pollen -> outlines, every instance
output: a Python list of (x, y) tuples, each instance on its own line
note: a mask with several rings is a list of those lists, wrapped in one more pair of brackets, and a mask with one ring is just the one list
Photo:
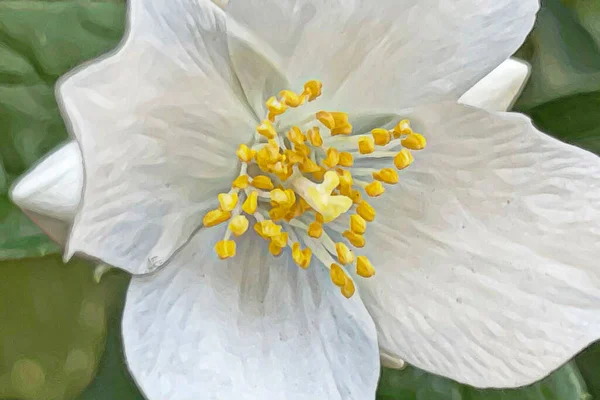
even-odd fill
[[(251, 134), (253, 140), (239, 145), (233, 156), (239, 166), (239, 173), (231, 182), (229, 191), (218, 194), (216, 201), (219, 207), (204, 214), (203, 223), (207, 229), (227, 222), (223, 239), (216, 243), (215, 251), (220, 260), (234, 257), (236, 253), (236, 242), (246, 235), (256, 235), (264, 240), (272, 256), (290, 256), (300, 269), (310, 268), (313, 257), (318, 261), (315, 266), (329, 268), (332, 283), (344, 297), (351, 298), (356, 290), (355, 283), (348, 271), (356, 271), (358, 277), (369, 278), (375, 275), (375, 269), (367, 257), (360, 253), (367, 243), (367, 225), (376, 218), (376, 210), (365, 198), (389, 195), (391, 185), (397, 185), (400, 179), (398, 171), (409, 167), (415, 161), (412, 152), (426, 148), (426, 137), (414, 131), (409, 120), (403, 119), (396, 124), (393, 129), (377, 128), (364, 132), (355, 132), (349, 114), (338, 110), (323, 110), (296, 120), (293, 116), (296, 109), (319, 98), (322, 93), (322, 83), (316, 79), (304, 83), (302, 91), (282, 90), (264, 102), (267, 112)], [(279, 119), (285, 113), (285, 119)]]

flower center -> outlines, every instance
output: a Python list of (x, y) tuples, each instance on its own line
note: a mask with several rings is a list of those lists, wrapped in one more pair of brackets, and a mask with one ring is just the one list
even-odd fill
[[(267, 242), (272, 255), (279, 256), (285, 247), (289, 247), (295, 263), (305, 269), (309, 267), (313, 255), (329, 268), (332, 282), (340, 288), (342, 294), (349, 298), (355, 293), (355, 287), (347, 268), (354, 268), (359, 276), (369, 279), (376, 271), (366, 256), (355, 256), (348, 246), (364, 248), (367, 224), (375, 219), (376, 211), (362, 196), (379, 197), (385, 192), (384, 184), (392, 185), (398, 182), (398, 171), (408, 167), (414, 160), (410, 150), (422, 150), (426, 143), (424, 136), (412, 131), (408, 120), (402, 120), (391, 130), (381, 128), (373, 129), (370, 134), (353, 136), (347, 113), (320, 111), (298, 125), (284, 126), (275, 120), (288, 110), (312, 101), (321, 95), (322, 82), (311, 80), (306, 83), (301, 94), (286, 89), (266, 101), (268, 116), (257, 126), (254, 143), (250, 146), (239, 144), (236, 154), (241, 162), (240, 173), (233, 181), (229, 192), (218, 194), (219, 208), (208, 212), (204, 217), (204, 226), (211, 227), (229, 221), (225, 237), (214, 246), (220, 259), (232, 258), (236, 252), (236, 243), (230, 236), (240, 237), (248, 230), (250, 216), (255, 219), (254, 230)], [(365, 160), (368, 167), (371, 160), (387, 160), (396, 168), (354, 168), (354, 160)], [(333, 242), (328, 232), (341, 233), (347, 242)], [(329, 130), (329, 136), (322, 138), (321, 130)], [(345, 227), (341, 216), (347, 216)]]

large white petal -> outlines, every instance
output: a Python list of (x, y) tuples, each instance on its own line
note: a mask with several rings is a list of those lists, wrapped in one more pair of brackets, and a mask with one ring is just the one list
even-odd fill
[[(229, 17), (228, 28), (233, 35), (242, 36), (252, 42), (281, 68), (294, 85), (294, 89), (306, 79), (321, 79), (324, 84), (324, 105), (347, 111), (385, 111), (445, 100), (456, 100), (478, 81), (509, 57), (521, 44), (532, 27), (538, 7), (538, 0), (460, 0), (444, 2), (436, 0), (385, 0), (381, 1), (353, 0), (314, 1), (310, 0), (230, 0), (225, 8)], [(245, 65), (236, 65), (237, 70)]]
[(109, 57), (86, 66), (65, 79), (58, 86), (63, 109), (82, 150), (85, 172), (83, 199), (67, 247), (67, 258), (75, 252), (82, 252), (134, 273), (146, 273), (164, 264), (201, 224), (203, 214), (214, 200), (218, 191), (227, 188), (237, 166), (235, 154), (236, 145), (251, 138), (255, 122), (230, 67), (222, 10), (209, 1), (174, 0), (167, 2), (156, 0), (132, 0), (129, 7), (129, 32), (121, 48)]
[(416, 126), (428, 137), (428, 148), (415, 154), (415, 163), (401, 174), (400, 183), (373, 203), (378, 212), (375, 222), (369, 225), (366, 250), (377, 270), (377, 276), (368, 280), (359, 280), (361, 295), (378, 328), (381, 349), (423, 369), (480, 387), (508, 387), (528, 384), (541, 378), (568, 360), (600, 335), (600, 159), (591, 153), (555, 140), (537, 131), (526, 117), (518, 114), (494, 114), (460, 105), (451, 104), (414, 111)]
[(263, 240), (251, 232), (238, 241), (238, 253), (234, 259), (219, 261), (213, 251), (214, 242), (222, 237), (223, 229), (203, 229), (180, 251), (166, 267), (150, 275), (132, 278), (126, 301), (123, 323), (123, 335), (127, 363), (141, 389), (149, 400), (192, 400), (215, 399), (272, 400), (363, 400), (374, 399), (379, 372), (379, 358), (375, 327), (357, 293), (351, 300), (345, 299), (331, 283), (326, 269), (314, 262), (308, 270), (302, 270), (293, 263), (288, 253), (276, 259), (269, 255)]
[(526, 62), (515, 59), (508, 59), (478, 82), (457, 100), (459, 103), (491, 111), (506, 111), (510, 109), (519, 96), (530, 74), (530, 67)]

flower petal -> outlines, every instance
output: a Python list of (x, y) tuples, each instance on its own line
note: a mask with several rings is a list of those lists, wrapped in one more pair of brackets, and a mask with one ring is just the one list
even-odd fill
[(225, 9), (229, 18), (228, 27), (236, 35), (246, 34), (267, 56), (283, 69), (292, 82), (319, 78), (324, 84), (324, 97), (329, 97), (328, 106), (347, 111), (385, 111), (445, 100), (456, 100), (478, 81), (509, 57), (521, 44), (532, 27), (539, 4), (537, 0), (459, 0), (446, 3), (423, 0), (347, 1), (343, 0), (323, 1), (295, 0), (231, 0)]
[(80, 201), (83, 182), (83, 170), (81, 156), (77, 143), (71, 142), (61, 146), (44, 158), (14, 184), (10, 191), (11, 200), (23, 210), (28, 216), (33, 221), (52, 239), (63, 247), (68, 236), (69, 226), (74, 217)]
[(251, 140), (256, 121), (249, 110), (237, 81), (230, 68), (222, 10), (209, 1), (176, 0), (167, 2), (156, 0), (132, 0), (130, 4), (130, 30), (121, 48), (109, 57), (91, 64), (63, 80), (58, 88), (63, 109), (82, 150), (85, 169), (85, 183), (81, 208), (76, 218), (66, 251), (67, 259), (75, 252), (82, 252), (133, 273), (147, 273), (164, 264), (201, 224), (204, 212), (211, 206), (219, 190), (227, 189), (237, 167), (235, 152), (237, 143)]
[(530, 67), (526, 62), (515, 59), (508, 59), (486, 76), (460, 97), (459, 103), (476, 107), (490, 111), (506, 111), (510, 109), (520, 94), (530, 74)]
[(518, 114), (494, 114), (460, 105), (451, 104), (418, 110), (411, 116), (417, 126), (427, 137), (429, 147), (415, 154), (415, 163), (402, 173), (400, 182), (379, 199), (373, 201), (378, 216), (368, 228), (366, 252), (377, 269), (377, 275), (369, 280), (358, 280), (362, 298), (377, 324), (381, 349), (423, 369), (480, 387), (510, 387), (528, 384), (548, 374), (600, 336), (600, 184), (600, 159), (591, 153), (558, 141), (537, 131), (526, 117)]
[(133, 278), (127, 296), (123, 324), (123, 335), (127, 363), (144, 394), (151, 400), (254, 399), (258, 400), (301, 399), (359, 400), (374, 399), (379, 372), (379, 358), (375, 328), (358, 295), (347, 301), (329, 281), (327, 269), (314, 263), (305, 271), (294, 265), (288, 253), (276, 259), (269, 255), (263, 241), (251, 232), (238, 241), (237, 256), (226, 261), (217, 260), (213, 250), (214, 243), (221, 238), (222, 230), (203, 229), (177, 254), (169, 265), (151, 275)]

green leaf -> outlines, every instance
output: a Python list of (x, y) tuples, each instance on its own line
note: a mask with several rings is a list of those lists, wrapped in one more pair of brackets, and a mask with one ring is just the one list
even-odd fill
[(538, 106), (526, 111), (526, 112), (532, 119), (534, 123), (540, 130), (568, 143), (578, 146), (600, 155), (600, 92), (578, 94), (557, 99), (547, 103)]
[(586, 387), (574, 363), (568, 363), (543, 380), (530, 386), (517, 389), (476, 389), (445, 378), (430, 374), (410, 366), (401, 371), (383, 369), (376, 400), (590, 400)]
[(57, 247), (9, 201), (7, 195), (10, 184), (52, 148), (68, 138), (55, 98), (54, 85), (57, 78), (82, 62), (102, 54), (115, 46), (122, 34), (124, 26), (125, 5), (121, 2), (61, 1), (4, 1), (0, 2), (0, 95), (0, 259), (7, 259), (41, 255), (58, 251)]
[(589, 391), (594, 399), (600, 399), (600, 342), (597, 342), (581, 353), (576, 359), (576, 363), (578, 366), (580, 371), (586, 382)]
[(106, 321), (118, 316), (118, 300), (123, 298), (128, 279), (125, 274), (110, 273), (98, 285), (94, 280), (90, 263), (76, 260), (65, 265), (57, 254), (41, 258), (15, 260), (0, 262), (1, 277), (0, 282), (0, 373), (0, 398), (17, 398), (22, 400), (71, 399), (82, 391), (92, 379), (103, 351), (106, 334)]

